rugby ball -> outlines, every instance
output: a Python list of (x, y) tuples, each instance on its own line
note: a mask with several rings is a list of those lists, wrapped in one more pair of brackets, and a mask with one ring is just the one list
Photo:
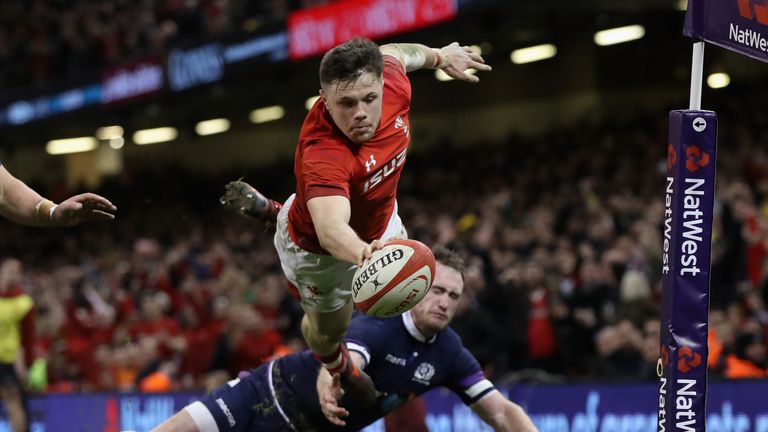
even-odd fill
[(352, 293), (355, 306), (360, 310), (371, 316), (380, 317), (392, 317), (411, 309), (424, 297), (432, 285), (435, 272), (435, 259), (430, 249), (422, 243), (414, 240), (397, 240), (388, 243), (381, 249), (374, 252), (370, 260), (356, 270), (352, 283)]

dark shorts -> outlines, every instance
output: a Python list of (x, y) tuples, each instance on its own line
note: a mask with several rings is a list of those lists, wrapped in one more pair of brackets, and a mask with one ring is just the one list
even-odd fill
[(251, 371), (251, 375), (242, 379), (235, 379), (219, 387), (200, 401), (205, 408), (196, 403), (185, 408), (199, 426), (203, 426), (203, 432), (218, 430), (210, 425), (211, 419), (202, 411), (207, 410), (220, 432), (241, 432), (252, 431), (275, 432), (293, 432), (298, 431), (288, 421), (282, 407), (276, 403), (273, 389), (275, 385), (274, 377), (273, 366), (274, 362), (271, 362)]
[(15, 370), (14, 366), (11, 364), (0, 364), (0, 387), (15, 387), (21, 389), (21, 384)]

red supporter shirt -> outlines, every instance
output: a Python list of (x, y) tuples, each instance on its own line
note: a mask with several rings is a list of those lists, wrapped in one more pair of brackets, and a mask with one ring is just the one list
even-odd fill
[(291, 238), (301, 249), (320, 254), (329, 254), (320, 246), (306, 202), (315, 197), (340, 195), (348, 198), (351, 206), (350, 226), (363, 241), (370, 242), (382, 236), (394, 211), (397, 187), (404, 163), (410, 138), (409, 113), (411, 97), (410, 83), (401, 63), (393, 57), (385, 55), (383, 73), (382, 116), (378, 127), (372, 139), (362, 144), (355, 143), (345, 136), (335, 125), (322, 100), (318, 100), (307, 115), (301, 130), (295, 157), (294, 171), (297, 182), (296, 197), (290, 209), (288, 227)]

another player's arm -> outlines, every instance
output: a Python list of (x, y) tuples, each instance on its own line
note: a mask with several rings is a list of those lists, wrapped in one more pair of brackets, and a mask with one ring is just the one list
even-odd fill
[(496, 432), (536, 432), (538, 430), (532, 421), (520, 406), (506, 399), (498, 390), (494, 390), (472, 405), (471, 407), (487, 424), (493, 427)]
[(381, 247), (384, 243), (378, 240), (369, 244), (365, 243), (350, 226), (351, 208), (348, 198), (340, 195), (314, 197), (307, 201), (307, 206), (311, 216), (321, 247), (337, 258), (361, 266), (366, 259), (371, 257), (372, 252)]
[[(340, 383), (340, 378), (338, 374), (332, 376), (326, 369), (321, 367), (318, 376), (316, 384), (321, 411), (330, 422), (338, 426), (345, 426), (346, 422), (342, 419), (349, 416), (349, 412), (345, 408), (338, 406), (338, 401), (343, 395), (343, 390)], [(362, 370), (366, 367), (366, 362), (362, 355), (354, 351), (350, 351), (350, 358), (358, 369)]]
[(52, 221), (49, 213), (54, 204), (45, 199), (32, 189), (9, 173), (4, 166), (0, 166), (0, 215), (16, 223), (27, 225), (40, 226), (51, 225)]
[(468, 82), (479, 82), (479, 77), (464, 72), (470, 68), (482, 71), (491, 71), (491, 66), (485, 64), (482, 56), (473, 52), (469, 46), (461, 46), (456, 42), (441, 48), (431, 48), (425, 45), (409, 43), (397, 44), (386, 44), (379, 47), (382, 54), (397, 58), (408, 72), (426, 68), (431, 69), (441, 69), (452, 78)]
[(161, 424), (154, 428), (151, 432), (204, 432), (206, 431), (201, 431), (190, 414), (185, 410), (181, 410)]
[(107, 199), (94, 194), (88, 193), (77, 195), (66, 200), (58, 205), (40, 195), (20, 180), (16, 178), (0, 164), (0, 215), (16, 223), (34, 226), (69, 226), (93, 219), (115, 219), (111, 213), (117, 209)]

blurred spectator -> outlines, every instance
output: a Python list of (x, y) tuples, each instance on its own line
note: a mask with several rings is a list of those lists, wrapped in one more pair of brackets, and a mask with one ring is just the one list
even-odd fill
[(31, 358), (30, 348), (32, 344), (34, 315), (32, 298), (24, 292), (21, 285), (22, 281), (22, 265), (17, 259), (7, 259), (0, 262), (0, 399), (3, 403), (9, 419), (12, 430), (16, 432), (26, 432), (29, 427), (29, 418), (25, 392), (28, 369)]
[(756, 332), (754, 333), (742, 333), (736, 338), (734, 353), (729, 355), (726, 359), (725, 377), (732, 379), (757, 378), (764, 378), (768, 375), (766, 369), (767, 365), (766, 360), (766, 348), (764, 339), (761, 333)]

